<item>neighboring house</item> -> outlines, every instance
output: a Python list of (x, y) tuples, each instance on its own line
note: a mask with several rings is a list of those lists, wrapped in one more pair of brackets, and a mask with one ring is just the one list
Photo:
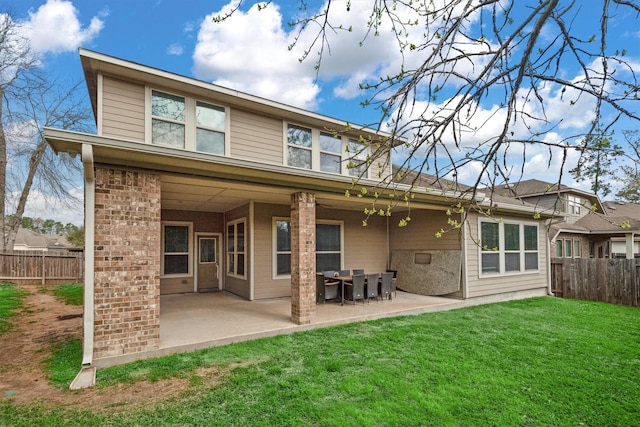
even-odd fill
[[(393, 191), (401, 197), (389, 216), (376, 214), (363, 227), (364, 209), (371, 208), (376, 187), (382, 195), (375, 206), (385, 212), (391, 192), (380, 188), (382, 178), (392, 175), (390, 153), (365, 167), (347, 168), (348, 162), (366, 161), (377, 140), (387, 144), (388, 135), (304, 110), (91, 51), (79, 51), (97, 126), (97, 135), (45, 128), (45, 137), (55, 151), (81, 155), (84, 166), (85, 196), (85, 328), (83, 365), (100, 366), (160, 348), (160, 294), (224, 290), (250, 300), (280, 297), (291, 297), (291, 320), (300, 325), (315, 321), (315, 271), (361, 268), (374, 273), (390, 268), (398, 271), (397, 285), (404, 291), (465, 299), (498, 294), (522, 297), (547, 294), (549, 255), (544, 219), (535, 217), (533, 207), (511, 198), (489, 199), (482, 194), (463, 196), (462, 201), (493, 209), (491, 217), (449, 209), (459, 200), (454, 190), (417, 186), (406, 204), (401, 198), (413, 189), (409, 183), (393, 183)], [(449, 230), (451, 220), (465, 221), (463, 226), (436, 236), (442, 230)], [(348, 198), (345, 193), (359, 173), (364, 174)], [(409, 215), (410, 221), (405, 228), (397, 224)]]
[(505, 197), (514, 197), (535, 206), (538, 211), (556, 216), (557, 217), (562, 217), (564, 222), (573, 223), (577, 221), (589, 212), (595, 212), (604, 213), (603, 207), (597, 195), (563, 185), (554, 184), (534, 179), (520, 181), (515, 183), (495, 187), (495, 193)]
[(600, 202), (597, 195), (565, 186), (533, 179), (496, 187), (496, 193), (520, 199), (534, 205), (540, 212), (553, 213), (555, 217), (549, 221), (549, 238), (553, 248), (552, 255), (558, 258), (629, 258), (640, 256), (640, 205), (621, 202)]
[(65, 236), (56, 234), (41, 234), (31, 230), (20, 227), (17, 232), (13, 250), (18, 251), (64, 251), (74, 248), (67, 240)]

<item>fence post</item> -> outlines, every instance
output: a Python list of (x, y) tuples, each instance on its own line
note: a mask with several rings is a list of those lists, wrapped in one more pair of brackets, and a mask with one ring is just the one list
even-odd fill
[(46, 267), (45, 263), (46, 263), (45, 251), (43, 249), (42, 254), (42, 283), (41, 281), (42, 286), (44, 286), (46, 282), (45, 280), (46, 272)]

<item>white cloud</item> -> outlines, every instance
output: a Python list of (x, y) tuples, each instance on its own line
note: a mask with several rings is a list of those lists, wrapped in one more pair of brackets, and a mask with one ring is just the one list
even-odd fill
[(71, 1), (61, 0), (49, 0), (35, 11), (29, 11), (29, 18), (21, 23), (25, 37), (29, 39), (31, 48), (35, 53), (58, 53), (72, 51), (89, 42), (98, 36), (104, 25), (103, 19), (108, 13), (107, 9), (92, 18), (88, 27), (83, 28), (78, 17), (78, 12)]
[(176, 56), (180, 56), (183, 54), (184, 50), (183, 46), (177, 43), (175, 43), (170, 45), (167, 49), (167, 54)]
[(230, 10), (236, 3), (231, 3), (218, 12), (210, 14), (202, 21), (193, 57), (194, 61), (194, 74), (200, 78), (209, 79), (215, 83), (308, 109), (315, 107), (319, 88), (314, 82), (312, 67), (299, 64), (297, 53), (286, 48), (293, 40), (293, 36), (283, 31), (283, 20), (278, 6), (273, 4), (260, 11), (255, 5), (246, 12), (238, 10), (223, 24), (213, 23), (213, 17)]

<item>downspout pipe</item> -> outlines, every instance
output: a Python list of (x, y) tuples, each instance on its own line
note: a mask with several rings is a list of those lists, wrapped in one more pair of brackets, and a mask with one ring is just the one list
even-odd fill
[(94, 339), (94, 260), (95, 234), (95, 176), (93, 150), (91, 144), (82, 144), (82, 161), (84, 168), (85, 204), (85, 242), (84, 298), (83, 333), (84, 333), (82, 363), (82, 367), (90, 367), (93, 361)]

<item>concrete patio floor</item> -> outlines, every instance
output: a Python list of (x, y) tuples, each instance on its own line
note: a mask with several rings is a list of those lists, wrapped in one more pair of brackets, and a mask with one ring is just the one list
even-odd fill
[(291, 305), (290, 298), (279, 298), (263, 300), (248, 301), (230, 293), (224, 291), (211, 293), (167, 295), (161, 297), (160, 332), (160, 346), (157, 355), (189, 351), (259, 338), (371, 319), (444, 310), (465, 305), (464, 301), (450, 298), (426, 296), (399, 291), (392, 301), (356, 303), (347, 302), (342, 306), (338, 303), (329, 301), (325, 304), (316, 304), (316, 313), (314, 321), (307, 325), (296, 325), (291, 320)]

